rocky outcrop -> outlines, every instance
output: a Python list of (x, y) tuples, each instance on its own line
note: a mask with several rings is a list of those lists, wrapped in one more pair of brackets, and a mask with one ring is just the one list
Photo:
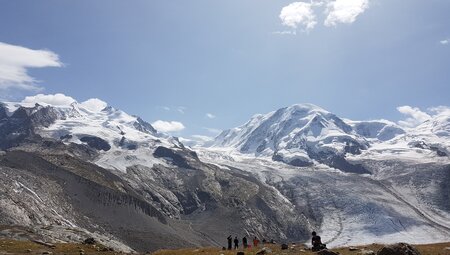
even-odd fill
[(80, 141), (87, 143), (87, 145), (95, 149), (100, 150), (107, 151), (111, 149), (111, 145), (106, 141), (98, 137), (94, 136), (85, 136), (80, 138)]
[(155, 150), (153, 154), (156, 158), (164, 158), (168, 159), (174, 164), (180, 167), (185, 168), (191, 168), (190, 164), (189, 163), (189, 158), (196, 157), (195, 159), (198, 160), (197, 156), (196, 156), (195, 152), (191, 151), (182, 150), (170, 149), (162, 146), (158, 146)]
[(36, 136), (35, 129), (41, 126), (47, 127), (53, 123), (57, 119), (62, 116), (60, 113), (50, 106), (44, 107), (38, 104), (33, 107), (20, 107), (16, 110), (9, 117), (7, 113), (4, 105), (0, 105), (0, 149), (7, 149), (18, 145), (26, 139)]
[(142, 132), (148, 133), (151, 134), (155, 134), (157, 133), (156, 129), (154, 129), (152, 125), (149, 123), (145, 121), (139, 117), (138, 117), (135, 123), (133, 124), (136, 129)]
[(420, 253), (417, 249), (410, 245), (405, 243), (399, 243), (397, 244), (386, 246), (380, 249), (377, 253), (377, 255), (420, 255)]

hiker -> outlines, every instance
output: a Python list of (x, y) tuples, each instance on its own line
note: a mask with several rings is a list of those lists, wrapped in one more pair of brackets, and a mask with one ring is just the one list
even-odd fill
[(265, 244), (267, 243), (267, 242), (265, 238), (264, 237), (262, 241), (264, 245)]
[(235, 249), (238, 249), (239, 247), (239, 241), (237, 237), (237, 235), (234, 240)]
[(256, 249), (258, 247), (259, 241), (256, 236), (255, 236), (253, 240), (253, 245)]
[(321, 239), (321, 237), (317, 235), (317, 234), (314, 230), (312, 233), (312, 238), (311, 243), (313, 247), (312, 246), (312, 251), (317, 251), (321, 250), (326, 249), (326, 245), (322, 244)]
[(242, 240), (243, 246), (245, 250), (248, 246), (247, 239), (247, 238), (244, 236)]
[(228, 238), (227, 236), (228, 248), (228, 250), (231, 250), (232, 248), (232, 237), (230, 234)]

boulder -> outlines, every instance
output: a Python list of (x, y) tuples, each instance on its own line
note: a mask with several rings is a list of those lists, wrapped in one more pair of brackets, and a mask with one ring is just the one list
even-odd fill
[(405, 243), (400, 243), (396, 244), (383, 247), (377, 252), (377, 255), (420, 255), (420, 252), (416, 249), (410, 245)]
[(283, 250), (287, 250), (289, 248), (288, 245), (283, 243), (281, 246), (282, 251)]
[(236, 255), (245, 255), (245, 253), (241, 251), (239, 251), (239, 253), (238, 251)]
[(96, 242), (94, 238), (91, 237), (86, 239), (83, 241), (83, 244), (95, 244)]
[(264, 247), (265, 248), (263, 248), (257, 252), (256, 251), (256, 255), (261, 255), (268, 254), (272, 253), (272, 250), (268, 249)]
[(360, 255), (376, 255), (374, 251), (370, 250), (363, 249), (356, 254)]

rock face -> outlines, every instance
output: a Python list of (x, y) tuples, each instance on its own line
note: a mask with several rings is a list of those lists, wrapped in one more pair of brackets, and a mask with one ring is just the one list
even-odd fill
[(157, 132), (153, 127), (153, 126), (139, 117), (138, 116), (135, 123), (133, 124), (136, 129), (142, 132), (148, 133), (151, 134), (156, 134)]
[(89, 146), (95, 149), (100, 150), (107, 151), (111, 149), (111, 147), (108, 142), (98, 137), (94, 136), (85, 136), (80, 138), (80, 141), (87, 143)]
[[(223, 228), (242, 236), (244, 231), (257, 235), (266, 235), (271, 238), (283, 239), (306, 238), (309, 230), (307, 221), (297, 216), (302, 208), (296, 208), (284, 201), (277, 192), (255, 178), (249, 176), (237, 169), (224, 171), (216, 166), (200, 162), (194, 153), (186, 149), (160, 149), (163, 157), (168, 157), (173, 164), (169, 165), (156, 165), (151, 168), (140, 166), (130, 167), (127, 173), (113, 172), (86, 162), (84, 158), (91, 158), (88, 153), (91, 149), (87, 145), (68, 146), (59, 141), (46, 140), (35, 144), (24, 143), (20, 146), (0, 155), (0, 190), (9, 191), (0, 196), (0, 224), (34, 226), (58, 224), (110, 235), (136, 250), (141, 251), (199, 245), (200, 246), (217, 245), (223, 237)], [(184, 164), (174, 161), (174, 155), (178, 155)], [(82, 152), (82, 146), (86, 147), (86, 152)]]
[(377, 255), (420, 255), (420, 252), (416, 249), (410, 245), (405, 243), (399, 243), (397, 244), (396, 244), (384, 247), (380, 249), (377, 253)]

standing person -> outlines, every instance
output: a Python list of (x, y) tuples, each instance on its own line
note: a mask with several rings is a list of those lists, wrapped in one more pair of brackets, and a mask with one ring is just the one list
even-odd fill
[(242, 240), (243, 246), (245, 250), (248, 246), (247, 239), (245, 235)]
[(234, 240), (234, 246), (235, 244), (234, 248), (237, 249), (239, 248), (239, 241), (237, 237), (237, 235)]
[(253, 240), (253, 245), (256, 249), (258, 247), (259, 243), (259, 241), (256, 236), (255, 236)]
[(232, 248), (232, 237), (230, 234), (228, 238), (227, 236), (228, 246), (228, 250), (231, 250)]

